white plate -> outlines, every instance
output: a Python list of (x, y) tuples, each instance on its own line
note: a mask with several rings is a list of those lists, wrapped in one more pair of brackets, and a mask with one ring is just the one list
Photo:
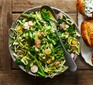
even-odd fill
[[(81, 54), (85, 61), (87, 63), (92, 66), (93, 66), (91, 59), (92, 57), (93, 52), (93, 48), (88, 47), (83, 40), (82, 38), (80, 42), (81, 44)], [(82, 16), (79, 12), (78, 15), (78, 20), (79, 32), (81, 28), (81, 24), (84, 19), (86, 19), (86, 17)]]

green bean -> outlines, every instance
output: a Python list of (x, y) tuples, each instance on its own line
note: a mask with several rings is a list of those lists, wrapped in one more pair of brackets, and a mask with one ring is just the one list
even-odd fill
[(24, 13), (20, 15), (23, 17), (28, 17), (29, 19), (30, 15), (28, 14), (24, 14)]
[(41, 64), (30, 52), (29, 55), (32, 59), (34, 59), (39, 68), (41, 72), (38, 73), (43, 75), (42, 76), (46, 77), (45, 76), (45, 74)]

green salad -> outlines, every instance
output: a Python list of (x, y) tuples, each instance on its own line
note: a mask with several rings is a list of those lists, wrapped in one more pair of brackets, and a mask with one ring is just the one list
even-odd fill
[[(16, 59), (16, 63), (19, 65), (22, 65), (27, 72), (30, 72), (39, 76), (43, 77), (52, 76), (52, 77), (56, 75), (65, 71), (68, 67), (66, 64), (66, 61), (64, 56), (64, 52), (61, 47), (60, 43), (57, 37), (54, 29), (54, 25), (51, 21), (52, 16), (51, 15), (49, 11), (45, 9), (42, 9), (42, 11), (38, 11), (27, 13), (25, 13), (21, 14), (20, 18), (16, 21), (16, 26), (13, 28), (11, 28), (12, 32), (12, 37), (10, 41), (10, 48), (14, 51), (13, 55)], [(77, 29), (74, 23), (65, 15), (60, 12), (57, 14), (56, 14), (58, 21), (57, 27), (58, 33), (67, 51), (71, 54), (72, 58), (73, 58), (77, 55), (79, 55), (80, 51), (80, 44), (78, 40), (78, 34)]]

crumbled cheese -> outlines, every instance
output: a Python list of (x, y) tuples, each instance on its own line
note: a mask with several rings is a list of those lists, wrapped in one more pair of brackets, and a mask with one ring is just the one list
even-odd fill
[(30, 26), (29, 26), (28, 22), (25, 22), (23, 26), (24, 26), (24, 29), (29, 29)]
[(92, 17), (92, 13), (90, 12), (93, 12), (93, 0), (85, 0), (84, 4), (85, 8), (85, 10), (84, 10), (86, 15), (90, 17)]
[(24, 25), (24, 27), (28, 26), (28, 22), (25, 22)]
[(17, 58), (18, 58), (18, 55), (14, 53), (13, 52), (13, 56)]
[(31, 22), (30, 20), (28, 23), (29, 26), (32, 26), (33, 24), (32, 20)]
[(13, 45), (18, 45), (19, 43), (18, 42), (14, 42)]
[(23, 26), (24, 26), (24, 29), (29, 29), (31, 25), (32, 27), (33, 23), (32, 21), (28, 21), (30, 22), (25, 22)]

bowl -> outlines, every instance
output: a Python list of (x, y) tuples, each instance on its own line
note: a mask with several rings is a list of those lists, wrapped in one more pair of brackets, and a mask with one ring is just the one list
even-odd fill
[[(9, 30), (9, 51), (11, 56), (14, 62), (15, 60), (16, 62), (16, 57), (14, 55), (15, 52), (11, 49), (10, 45), (13, 33), (12, 35), (12, 31), (11, 28), (15, 28), (16, 27), (16, 23), (18, 19), (19, 20), (21, 16), (21, 14), (16, 21), (14, 21), (10, 29)], [(50, 7), (56, 12), (54, 13), (59, 13), (60, 12), (64, 15), (69, 19), (72, 21), (70, 22), (73, 22), (76, 28), (78, 28), (77, 25), (71, 17), (61, 10), (57, 8), (53, 7)], [(27, 13), (28, 14), (32, 12), (34, 12), (40, 10), (41, 6), (36, 6), (38, 7), (34, 7), (29, 9), (22, 13)], [(39, 75), (34, 73), (30, 71), (27, 72), (24, 67), (23, 65), (18, 65), (20, 69), (21, 68), (24, 72), (26, 72), (31, 75), (34, 76), (39, 76)], [(53, 75), (47, 75), (44, 77), (48, 77), (52, 78), (56, 75), (58, 75), (64, 72), (69, 68), (67, 67), (60, 73), (56, 73)], [(73, 59), (76, 59), (76, 55), (75, 58)]]

